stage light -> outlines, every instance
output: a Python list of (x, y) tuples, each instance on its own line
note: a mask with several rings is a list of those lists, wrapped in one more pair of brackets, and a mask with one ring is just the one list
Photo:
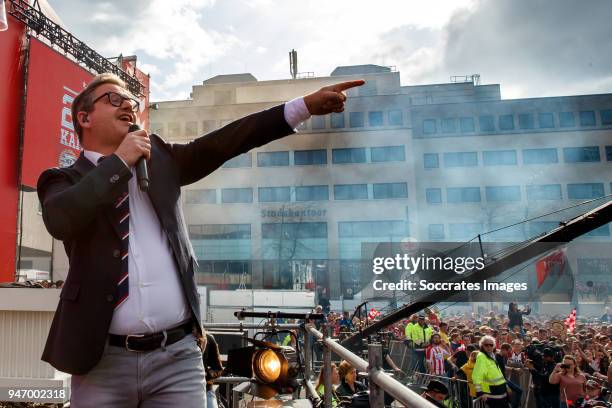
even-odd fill
[(296, 379), (299, 369), (296, 351), (291, 347), (278, 346), (270, 342), (248, 339), (254, 346), (228, 350), (227, 372), (234, 375), (252, 378), (247, 387), (241, 391), (261, 398), (268, 399), (280, 394), (292, 393), (297, 387)]
[(265, 383), (272, 383), (280, 378), (282, 362), (286, 363), (287, 361), (284, 356), (269, 349), (259, 350), (253, 355), (253, 373), (257, 379)]

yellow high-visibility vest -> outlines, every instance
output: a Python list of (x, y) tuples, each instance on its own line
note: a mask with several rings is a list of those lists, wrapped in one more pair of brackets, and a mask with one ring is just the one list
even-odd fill
[(482, 352), (480, 352), (477, 357), (472, 374), (472, 379), (476, 392), (490, 393), (490, 387), (504, 384), (506, 381), (500, 369), (494, 360), (488, 357)]
[(411, 340), (412, 340), (415, 346), (421, 346), (425, 347), (429, 342), (432, 336), (433, 332), (432, 328), (429, 326), (425, 327), (421, 327), (418, 323), (414, 323), (416, 324), (409, 325), (406, 330), (407, 334), (406, 337)]

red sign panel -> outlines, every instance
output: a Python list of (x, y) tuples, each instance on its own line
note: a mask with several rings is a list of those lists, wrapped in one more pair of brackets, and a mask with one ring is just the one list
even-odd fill
[(18, 176), (17, 172), (19, 131), (19, 126), (23, 92), (23, 64), (21, 47), (24, 31), (24, 25), (8, 15), (8, 30), (0, 33), (0, 101), (0, 163), (0, 282), (13, 282), (15, 278), (15, 264), (18, 196), (17, 181)]
[(71, 106), (75, 96), (82, 90), (91, 79), (93, 75), (70, 60), (55, 51), (36, 39), (32, 38), (30, 43), (24, 139), (22, 175), (22, 185), (35, 188), (39, 175), (46, 169), (52, 167), (64, 167), (72, 164), (79, 154), (81, 149), (72, 123)]

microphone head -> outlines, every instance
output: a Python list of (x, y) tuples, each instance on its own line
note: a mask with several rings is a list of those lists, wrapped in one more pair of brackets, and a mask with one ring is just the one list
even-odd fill
[(129, 126), (128, 133), (130, 133), (141, 129), (139, 125), (135, 123)]

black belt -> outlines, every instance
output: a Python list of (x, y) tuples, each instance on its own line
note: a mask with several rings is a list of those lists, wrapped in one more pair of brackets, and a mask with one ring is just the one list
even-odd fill
[(109, 345), (113, 346), (126, 348), (127, 350), (137, 352), (151, 351), (161, 347), (165, 338), (165, 347), (181, 340), (187, 335), (192, 333), (192, 322), (190, 321), (180, 326), (167, 330), (161, 332), (143, 335), (121, 335), (109, 334)]

